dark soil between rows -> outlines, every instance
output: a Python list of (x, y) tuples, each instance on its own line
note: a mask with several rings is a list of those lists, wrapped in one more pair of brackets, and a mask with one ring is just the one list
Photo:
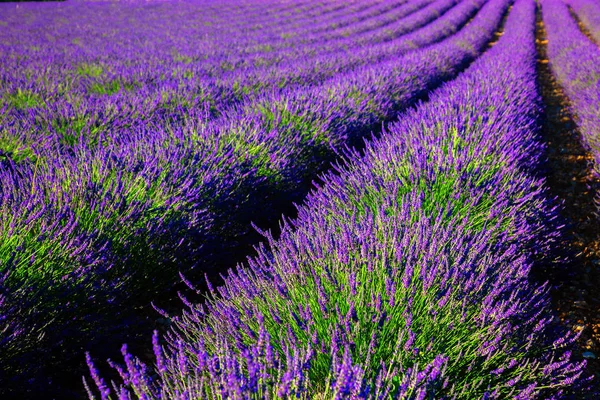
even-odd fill
[[(551, 272), (544, 278), (550, 281), (553, 306), (562, 322), (573, 332), (582, 332), (578, 342), (580, 347), (578, 354), (574, 354), (576, 359), (586, 358), (588, 362), (587, 370), (597, 378), (600, 374), (600, 289), (600, 222), (595, 197), (600, 191), (600, 179), (591, 172), (593, 159), (583, 146), (569, 102), (552, 73), (547, 56), (547, 42), (545, 29), (538, 9), (538, 17), (536, 33), (536, 42), (538, 50), (538, 76), (540, 88), (545, 107), (545, 115), (542, 122), (542, 134), (547, 146), (547, 162), (545, 171), (550, 192), (563, 204), (561, 214), (566, 224), (563, 246), (567, 259), (561, 270)], [(587, 352), (594, 353), (595, 359)]]
[(585, 25), (580, 19), (570, 6), (569, 5), (569, 10), (572, 17), (577, 23), (581, 32), (587, 36), (589, 40), (598, 45), (598, 43), (594, 38), (587, 27)]

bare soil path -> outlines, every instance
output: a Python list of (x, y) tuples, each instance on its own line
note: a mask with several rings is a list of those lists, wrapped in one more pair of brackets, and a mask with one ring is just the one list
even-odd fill
[(539, 10), (536, 33), (536, 42), (538, 50), (538, 72), (540, 88), (545, 107), (542, 132), (547, 145), (547, 161), (545, 173), (551, 193), (563, 202), (562, 215), (566, 224), (565, 233), (564, 250), (567, 261), (561, 270), (551, 272), (545, 277), (552, 285), (552, 295), (553, 305), (559, 317), (568, 328), (575, 332), (583, 331), (579, 340), (581, 351), (574, 357), (587, 359), (589, 372), (596, 376), (596, 381), (600, 375), (600, 223), (595, 197), (600, 191), (600, 179), (592, 173), (592, 157), (583, 146), (568, 100), (552, 73), (548, 62), (546, 33)]

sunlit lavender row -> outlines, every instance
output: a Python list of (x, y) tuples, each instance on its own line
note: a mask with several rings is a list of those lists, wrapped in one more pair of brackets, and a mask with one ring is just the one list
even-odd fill
[[(209, 125), (199, 126), (198, 120), (152, 131), (137, 130), (126, 135), (124, 130), (101, 146), (77, 145), (53, 158), (55, 149), (48, 150), (47, 157), (19, 162), (9, 158), (2, 179), (6, 188), (3, 217), (12, 228), (6, 232), (5, 252), (16, 255), (10, 259), (13, 279), (29, 286), (46, 286), (56, 280), (52, 286), (78, 294), (80, 310), (89, 307), (84, 321), (75, 321), (76, 326), (98, 322), (88, 317), (104, 307), (110, 309), (115, 297), (122, 301), (149, 302), (178, 279), (177, 271), (197, 265), (203, 269), (221, 242), (234, 239), (251, 228), (250, 222), (275, 207), (266, 206), (293, 197), (301, 182), (323, 167), (332, 154), (411, 103), (427, 89), (450, 77), (481, 51), (498, 25), (507, 1), (497, 0), (485, 6), (468, 27), (439, 44), (336, 77), (313, 88), (305, 86), (265, 95)], [(39, 305), (41, 319), (47, 307), (53, 309), (52, 321), (48, 328), (60, 333), (61, 319), (70, 330), (74, 322), (70, 306), (63, 313), (55, 302), (45, 301)], [(423, 30), (422, 38), (440, 30)], [(18, 220), (9, 210), (17, 210)]]
[[(240, 67), (230, 71), (231, 66), (212, 77), (202, 70), (209, 62), (202, 55), (189, 56), (184, 60), (165, 62), (170, 56), (139, 51), (132, 55), (125, 45), (115, 64), (111, 57), (106, 63), (85, 55), (71, 54), (65, 67), (54, 69), (34, 79), (44, 82), (35, 90), (26, 90), (20, 80), (7, 76), (7, 81), (17, 87), (7, 86), (9, 108), (18, 115), (20, 123), (7, 130), (6, 135), (17, 136), (6, 150), (20, 157), (34, 153), (38, 147), (72, 146), (82, 141), (94, 145), (106, 141), (105, 136), (115, 129), (129, 131), (134, 124), (135, 130), (154, 129), (157, 123), (164, 127), (172, 122), (176, 125), (187, 119), (206, 119), (205, 115), (221, 115), (235, 105), (257, 97), (261, 93), (318, 83), (362, 66), (380, 62), (443, 39), (462, 26), (476, 11), (482, 1), (470, 1), (447, 10), (457, 3), (453, 0), (440, 0), (415, 12), (420, 4), (406, 8), (392, 24), (384, 25), (384, 37), (372, 37), (358, 44), (346, 44), (342, 50), (333, 53), (324, 51), (322, 43), (318, 43), (319, 53), (306, 57), (296, 54), (285, 56), (282, 52), (270, 50), (265, 53), (281, 61), (277, 67), (272, 64)], [(41, 98), (52, 98), (52, 112), (35, 107)], [(14, 58), (12, 75), (22, 76), (22, 63)], [(29, 75), (39, 75), (40, 66), (33, 62)], [(104, 101), (107, 95), (111, 96), (111, 102)], [(39, 129), (47, 134), (40, 137)], [(48, 138), (47, 131), (55, 132)], [(21, 112), (25, 105), (28, 113)], [(438, 20), (432, 21), (446, 11)], [(70, 96), (63, 96), (66, 90)]]
[[(230, 275), (205, 305), (194, 306), (178, 319), (164, 349), (155, 335), (156, 369), (149, 369), (123, 349), (126, 365), (118, 368), (123, 383), (114, 385), (114, 397), (126, 398), (133, 393), (139, 398), (338, 398), (562, 398), (587, 380), (582, 378), (583, 363), (573, 363), (568, 350), (574, 338), (556, 327), (547, 311), (548, 289), (526, 281), (533, 261), (552, 262), (544, 257), (556, 236), (556, 212), (548, 201), (543, 179), (535, 177), (542, 146), (537, 133), (540, 103), (536, 85), (533, 1), (518, 0), (509, 16), (501, 41), (455, 80), (432, 94), (428, 102), (406, 113), (380, 137), (367, 145), (364, 157), (355, 152), (310, 195), (295, 221), (286, 225), (279, 240), (271, 239), (258, 255)], [(111, 387), (99, 376), (90, 359), (93, 378), (103, 398), (111, 398)]]
[[(545, 148), (539, 134), (543, 110), (537, 81), (535, 35), (537, 4), (532, 0), (438, 0), (172, 1), (156, 2), (82, 2), (0, 3), (0, 386), (9, 396), (113, 399), (374, 398), (576, 398), (595, 389), (576, 344), (577, 336), (565, 329), (553, 314), (548, 285), (532, 278), (532, 269), (561, 268), (562, 226), (558, 202), (549, 195), (542, 168)], [(569, 39), (583, 36), (563, 0), (543, 0), (542, 4), (552, 66)], [(594, 150), (593, 103), (582, 100), (578, 84), (594, 66), (580, 63), (577, 76), (555, 70), (579, 116), (582, 133)], [(584, 13), (587, 0), (568, 0), (574, 13)], [(189, 299), (180, 291), (182, 281), (198, 293)], [(557, 24), (566, 13), (573, 25)]]

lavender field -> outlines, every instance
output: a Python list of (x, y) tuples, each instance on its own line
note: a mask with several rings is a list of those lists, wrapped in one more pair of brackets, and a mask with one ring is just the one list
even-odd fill
[(0, 399), (600, 399), (600, 219), (600, 0), (186, 0), (108, 1), (67, 0), (61, 2), (0, 2)]

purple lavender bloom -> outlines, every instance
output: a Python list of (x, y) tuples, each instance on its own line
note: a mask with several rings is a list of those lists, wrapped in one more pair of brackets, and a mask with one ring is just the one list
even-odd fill
[[(297, 219), (285, 223), (278, 240), (267, 234), (267, 242), (248, 263), (229, 273), (222, 288), (196, 312), (195, 306), (176, 319), (174, 330), (168, 335), (165, 359), (176, 364), (182, 342), (188, 354), (194, 352), (201, 337), (204, 350), (222, 365), (243, 365), (249, 350), (268, 340), (273, 349), (273, 364), (264, 367), (261, 395), (248, 388), (239, 395), (251, 398), (295, 397), (306, 398), (495, 398), (518, 397), (539, 398), (582, 393), (590, 379), (580, 374), (585, 364), (571, 361), (568, 350), (575, 338), (551, 323), (547, 289), (529, 281), (530, 267), (558, 241), (557, 214), (542, 179), (534, 174), (542, 159), (543, 145), (537, 133), (541, 102), (536, 85), (535, 2), (518, 0), (510, 11), (501, 39), (457, 78), (429, 95), (429, 101), (399, 115), (398, 122), (388, 125), (381, 137), (367, 143), (363, 153), (349, 152), (346, 161), (324, 176), (322, 185), (299, 207)], [(432, 67), (432, 77), (444, 69), (450, 59), (461, 65), (481, 53), (509, 3), (488, 2), (456, 36), (403, 58)], [(188, 384), (209, 399), (221, 394), (222, 369), (205, 369), (192, 376), (174, 371), (155, 386), (162, 397), (168, 397)], [(388, 64), (372, 69), (372, 74), (386, 72), (385, 77), (398, 83), (406, 76)], [(304, 321), (298, 314), (299, 307), (310, 306), (312, 321)], [(562, 360), (550, 373), (543, 366)], [(387, 90), (389, 97), (404, 96), (401, 91)], [(315, 332), (322, 347), (313, 349)], [(139, 387), (123, 382), (133, 394)], [(382, 78), (377, 84), (391, 89), (388, 82)], [(257, 366), (242, 370), (242, 376)], [(558, 340), (565, 348), (553, 346)], [(266, 329), (269, 337), (258, 333)]]

